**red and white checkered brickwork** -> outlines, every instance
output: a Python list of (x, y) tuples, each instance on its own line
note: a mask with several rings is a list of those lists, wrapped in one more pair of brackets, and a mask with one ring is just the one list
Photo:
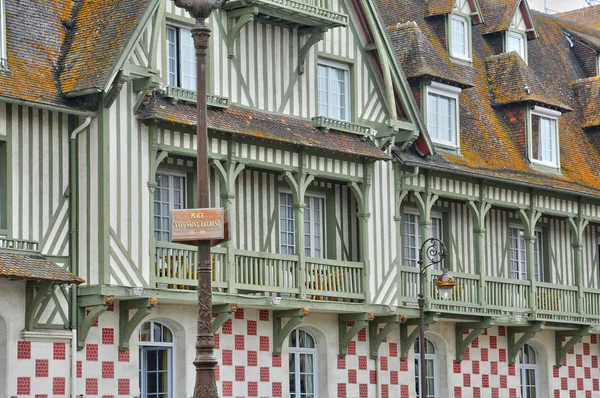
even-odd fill
[[(138, 354), (137, 350), (118, 351), (118, 314), (114, 311), (114, 307), (110, 306), (108, 311), (102, 314), (89, 331), (85, 348), (77, 353), (77, 366), (76, 373), (77, 393), (89, 397), (113, 398), (137, 396), (139, 392), (138, 381)], [(132, 338), (136, 337), (135, 332)]]
[[(516, 365), (508, 365), (506, 329), (503, 325), (486, 329), (483, 334), (474, 339), (464, 354), (463, 362), (456, 362), (455, 358), (451, 358), (453, 366), (451, 370), (452, 374), (448, 379), (455, 383), (447, 389), (455, 398), (478, 397), (503, 398), (515, 398), (520, 397), (520, 377), (517, 373)], [(464, 331), (465, 336), (470, 331)]]
[(563, 360), (563, 364), (560, 368), (552, 366), (551, 392), (554, 398), (577, 398), (600, 397), (600, 371), (598, 362), (599, 358), (598, 336), (594, 334), (582, 339), (581, 343), (575, 345), (567, 354)]
[(38, 398), (56, 396), (56, 397), (65, 396), (68, 392), (66, 384), (69, 379), (69, 356), (66, 351), (69, 347), (68, 343), (60, 342), (21, 341), (16, 341), (16, 359), (10, 361), (11, 369), (16, 378), (16, 391), (9, 391), (9, 396), (16, 395), (20, 397), (33, 397)]

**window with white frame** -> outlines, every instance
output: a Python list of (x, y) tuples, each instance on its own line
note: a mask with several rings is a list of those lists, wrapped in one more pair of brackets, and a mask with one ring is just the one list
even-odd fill
[[(427, 389), (427, 394), (425, 398), (436, 398), (440, 396), (438, 393), (437, 376), (437, 358), (435, 346), (431, 340), (425, 338), (425, 351), (426, 373), (425, 373)], [(422, 398), (421, 389), (421, 378), (422, 376), (420, 372), (420, 345), (419, 338), (417, 338), (414, 344), (415, 375), (415, 389), (417, 393), (417, 398)]]
[(539, 390), (538, 363), (537, 354), (534, 348), (528, 344), (524, 344), (519, 353), (521, 388), (521, 398), (539, 398)]
[(156, 173), (156, 181), (157, 185), (154, 192), (154, 233), (156, 241), (170, 241), (171, 237), (171, 211), (185, 208), (185, 177), (180, 175)]
[(289, 398), (318, 398), (317, 344), (316, 339), (309, 333), (302, 329), (297, 329), (292, 331), (289, 337)]
[(530, 151), (530, 158), (533, 163), (554, 168), (560, 168), (560, 162), (558, 124), (558, 117), (562, 114), (560, 112), (536, 106), (533, 110), (530, 111), (529, 136), (528, 142)]
[(457, 58), (465, 60), (471, 60), (470, 41), (470, 22), (468, 18), (460, 15), (450, 15), (450, 52), (451, 56)]
[[(324, 197), (305, 195), (305, 202), (304, 216), (305, 254), (307, 257), (324, 258), (324, 251), (325, 247), (324, 242)], [(295, 255), (295, 216), (293, 206), (293, 198), (292, 193), (280, 192), (279, 210), (280, 226), (280, 254)]]
[(458, 117), (460, 88), (434, 82), (426, 88), (426, 102), (427, 111), (426, 115), (427, 121), (427, 128), (432, 141), (436, 144), (455, 148), (459, 147), (459, 122)]
[(139, 330), (139, 345), (140, 349), (139, 356), (139, 376), (141, 397), (146, 398), (174, 398), (173, 369), (173, 355), (174, 337), (172, 331), (166, 326), (158, 322), (151, 321), (143, 324)]
[[(528, 279), (526, 255), (526, 243), (523, 229), (514, 227), (510, 227), (510, 250), (511, 278), (514, 279), (524, 280)], [(534, 279), (539, 282), (544, 281), (543, 258), (543, 248), (542, 231), (535, 231), (534, 258)]]
[(6, 36), (6, 19), (5, 4), (5, 0), (0, 0), (0, 69), (7, 69), (7, 57)]
[[(421, 241), (420, 216), (412, 213), (404, 213), (404, 257), (406, 266), (416, 267), (422, 242)], [(431, 219), (431, 237), (433, 238), (442, 239), (442, 218), (439, 216), (433, 216)], [(433, 264), (433, 269), (441, 269), (442, 263)]]
[(321, 59), (318, 63), (318, 112), (319, 116), (324, 116), (335, 119), (346, 121), (350, 121), (350, 72), (348, 64)]
[(196, 63), (196, 58), (194, 45), (190, 30), (183, 28), (171, 26), (167, 26), (166, 31), (166, 37), (167, 81), (167, 85), (175, 87), (179, 87), (191, 90), (196, 90), (196, 74), (197, 70)]
[(525, 47), (526, 42), (523, 35), (517, 32), (507, 31), (506, 44), (506, 52), (514, 51), (518, 53), (523, 60), (526, 60)]

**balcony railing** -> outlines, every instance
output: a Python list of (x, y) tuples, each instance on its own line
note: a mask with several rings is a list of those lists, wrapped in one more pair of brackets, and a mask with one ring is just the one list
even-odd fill
[(4, 249), (26, 251), (30, 251), (37, 252), (39, 249), (37, 241), (31, 241), (15, 239), (9, 239), (4, 237), (0, 237), (0, 249)]
[[(355, 302), (364, 300), (363, 276), (364, 268), (363, 263), (324, 259), (306, 258), (303, 273), (301, 270), (298, 256), (239, 250), (233, 250), (233, 267), (228, 267), (228, 255), (225, 248), (212, 248), (212, 269), (213, 291), (226, 292), (235, 289), (238, 293), (296, 298), (300, 298), (303, 292), (307, 299), (337, 301), (350, 301)], [(193, 246), (162, 242), (156, 242), (155, 267), (155, 283), (158, 288), (185, 290), (193, 290), (197, 284), (197, 250)], [(229, 269), (234, 275), (227, 275)]]
[[(535, 282), (535, 290), (531, 291), (531, 281), (492, 277), (486, 277), (484, 289), (480, 289), (480, 275), (472, 274), (451, 273), (457, 282), (450, 300), (442, 300), (435, 285), (435, 280), (441, 271), (431, 271), (431, 278), (428, 282), (430, 295), (427, 299), (427, 308), (431, 311), (462, 314), (506, 316), (516, 313), (525, 314), (530, 318), (560, 322), (579, 322), (597, 319), (600, 323), (600, 289), (583, 288), (583, 298), (578, 305), (578, 287), (539, 282)], [(399, 301), (401, 305), (410, 306), (416, 306), (419, 289), (419, 276), (417, 268), (400, 266), (399, 271)]]

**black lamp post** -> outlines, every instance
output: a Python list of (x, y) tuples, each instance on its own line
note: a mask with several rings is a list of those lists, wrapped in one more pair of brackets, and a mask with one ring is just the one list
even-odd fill
[[(419, 314), (419, 332), (420, 376), (420, 391), (419, 398), (427, 398), (426, 368), (425, 357), (425, 340), (424, 336), (425, 330), (425, 316), (424, 311), (425, 299), (424, 290), (426, 269), (433, 265), (441, 263), (446, 258), (446, 248), (443, 242), (436, 238), (429, 238), (423, 242), (419, 251), (419, 259), (417, 263), (419, 267), (419, 272), (420, 292), (418, 296)], [(448, 299), (451, 297), (453, 288), (456, 284), (453, 278), (444, 268), (443, 272), (437, 279), (436, 284), (443, 299)], [(427, 260), (427, 265), (423, 265), (425, 260)]]
[[(209, 191), (207, 131), (206, 78), (206, 57), (211, 30), (206, 25), (206, 20), (211, 14), (213, 10), (221, 8), (227, 0), (173, 0), (176, 6), (183, 8), (196, 20), (196, 25), (191, 31), (196, 52), (197, 70), (197, 162), (198, 208), (203, 209), (209, 207)], [(217, 360), (214, 354), (214, 336), (212, 332), (212, 301), (210, 240), (198, 240), (198, 304), (196, 349), (197, 355), (193, 363), (196, 368), (196, 377), (193, 398), (218, 398), (215, 376), (215, 371)]]

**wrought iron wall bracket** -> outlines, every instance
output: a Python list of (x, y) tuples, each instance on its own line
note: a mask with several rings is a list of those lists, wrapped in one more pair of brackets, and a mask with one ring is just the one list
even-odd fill
[[(534, 322), (530, 326), (508, 327), (507, 328), (508, 361), (510, 365), (515, 364), (517, 355), (523, 346), (525, 344), (533, 338), (535, 334), (545, 329), (545, 322)], [(515, 334), (519, 333), (523, 334), (517, 342), (515, 339)]]
[[(308, 316), (309, 312), (308, 308), (303, 308), (299, 309), (278, 311), (273, 311), (273, 355), (280, 355), (282, 351), (282, 346), (285, 339), (292, 331), (294, 329), (304, 321), (304, 317)], [(289, 318), (288, 322), (282, 327), (282, 318)]]
[(82, 350), (85, 346), (85, 342), (90, 329), (102, 313), (106, 312), (110, 304), (114, 303), (114, 296), (105, 296), (95, 295), (93, 296), (87, 296), (79, 297), (77, 302), (78, 310), (77, 350)]
[(235, 41), (238, 36), (241, 29), (247, 24), (253, 21), (255, 17), (259, 11), (257, 7), (247, 7), (236, 10), (228, 11), (228, 16), (234, 18), (239, 17), (235, 24), (228, 33), (226, 40), (227, 40), (228, 56), (229, 58), (233, 58), (234, 54), (234, 45)]
[[(460, 362), (463, 360), (465, 352), (473, 340), (484, 332), (484, 330), (495, 324), (492, 318), (485, 318), (479, 322), (457, 323), (455, 325), (456, 360), (456, 361)], [(463, 333), (464, 330), (471, 330), (469, 334), (465, 337)]]
[[(408, 319), (406, 323), (400, 324), (400, 329), (401, 351), (400, 355), (402, 360), (408, 359), (408, 354), (414, 343), (419, 336), (419, 318), (414, 318), (412, 319)], [(425, 326), (425, 331), (431, 325), (437, 322), (439, 318), (439, 314), (435, 313), (431, 313), (426, 315), (424, 320)], [(415, 328), (409, 335), (408, 331), (408, 326), (415, 326)]]
[[(153, 307), (157, 306), (158, 302), (157, 298), (141, 298), (143, 299), (129, 300), (124, 300), (119, 302), (119, 350), (123, 351), (129, 348), (129, 341), (132, 335), (144, 318), (150, 315)], [(137, 310), (131, 318), (129, 312), (131, 310)]]
[[(583, 337), (591, 334), (591, 326), (584, 326), (577, 330), (565, 331), (555, 331), (555, 342), (556, 364), (557, 367), (561, 367), (563, 359), (566, 355), (570, 349), (580, 342)], [(562, 337), (568, 338), (568, 339), (563, 347), (562, 343)]]
[[(369, 347), (371, 359), (376, 359), (378, 356), (379, 347), (384, 340), (391, 332), (399, 327), (400, 324), (399, 315), (388, 315), (386, 316), (378, 316), (374, 318), (374, 320), (369, 323)], [(384, 328), (379, 331), (379, 324), (385, 324)]]
[(212, 326), (212, 330), (213, 334), (217, 332), (226, 321), (232, 317), (233, 312), (237, 312), (237, 304), (232, 303), (230, 304), (220, 304), (212, 306), (213, 314), (217, 315), (213, 320)]
[[(347, 349), (349, 344), (359, 331), (369, 326), (369, 322), (374, 319), (374, 313), (358, 313), (356, 314), (340, 314), (338, 317), (338, 326), (339, 348), (339, 356), (345, 357), (347, 354)], [(349, 329), (347, 329), (347, 322), (354, 322), (354, 325)]]
[(48, 281), (43, 281), (38, 284), (39, 288), (34, 298), (33, 294), (35, 290), (35, 286), (30, 284), (27, 285), (28, 293), (27, 298), (32, 298), (31, 300), (27, 300), (25, 316), (25, 330), (30, 331), (35, 327), (36, 314), (38, 313), (42, 303), (48, 300), (52, 294), (54, 289), (52, 282)]
[(318, 27), (316, 28), (312, 28), (299, 31), (299, 36), (298, 41), (303, 36), (308, 36), (308, 38), (303, 45), (299, 45), (298, 72), (299, 76), (303, 74), (305, 69), (304, 64), (309, 51), (313, 46), (324, 38), (324, 34), (328, 29), (325, 27)]

